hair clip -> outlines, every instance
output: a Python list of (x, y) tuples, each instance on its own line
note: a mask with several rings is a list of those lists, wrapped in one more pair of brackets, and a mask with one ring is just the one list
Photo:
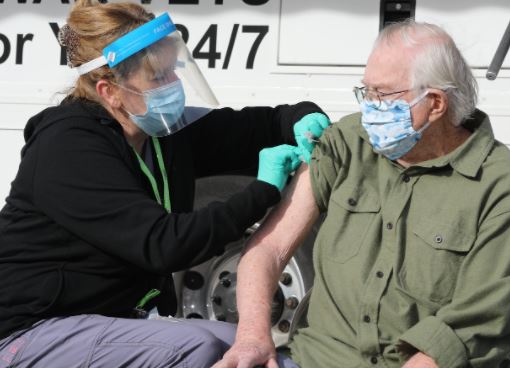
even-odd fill
[(72, 61), (76, 53), (77, 48), (79, 45), (79, 37), (77, 33), (66, 23), (59, 31), (58, 36), (58, 41), (61, 46), (66, 48), (67, 60), (67, 64), (69, 67), (73, 67)]

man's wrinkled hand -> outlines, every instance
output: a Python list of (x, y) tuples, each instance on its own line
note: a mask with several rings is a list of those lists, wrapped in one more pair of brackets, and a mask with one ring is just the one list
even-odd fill
[(276, 359), (276, 352), (272, 342), (264, 344), (259, 341), (255, 342), (236, 342), (224, 356), (222, 360), (215, 364), (212, 368), (252, 368), (256, 367), (275, 368), (279, 368)]
[(411, 357), (402, 367), (403, 368), (438, 368), (437, 364), (435, 362), (432, 358), (421, 352), (418, 352)]

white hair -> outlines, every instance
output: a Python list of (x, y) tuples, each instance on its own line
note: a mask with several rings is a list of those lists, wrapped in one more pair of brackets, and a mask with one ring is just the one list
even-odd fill
[(448, 97), (448, 116), (453, 125), (458, 126), (474, 112), (477, 102), (478, 86), (470, 68), (461, 54), (455, 43), (448, 33), (438, 26), (432, 24), (416, 22), (412, 20), (407, 20), (403, 22), (394, 23), (384, 28), (380, 33), (375, 43), (374, 48), (383, 43), (389, 44), (393, 41), (395, 36), (400, 36), (405, 46), (419, 49), (415, 56), (414, 62), (411, 72), (412, 87), (419, 88), (437, 88), (445, 91)]

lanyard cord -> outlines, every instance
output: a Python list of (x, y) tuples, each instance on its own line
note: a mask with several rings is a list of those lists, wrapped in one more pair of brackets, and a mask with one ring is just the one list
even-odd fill
[[(152, 140), (155, 150), (159, 168), (162, 175), (163, 181), (164, 201), (163, 205), (169, 214), (171, 211), (171, 205), (169, 191), (169, 187), (166, 169), (164, 164), (163, 157), (160, 145), (158, 140), (156, 137), (152, 137)], [(157, 201), (160, 205), (162, 204), (161, 199), (155, 178), (154, 177), (145, 163), (136, 150), (134, 150), (142, 171), (148, 178), (152, 187), (153, 191)]]
[[(152, 136), (152, 140), (155, 150), (159, 168), (162, 175), (164, 195), (164, 207), (169, 214), (171, 211), (171, 204), (170, 200), (168, 179), (161, 149), (158, 139)], [(156, 181), (150, 170), (135, 149), (133, 149), (138, 160), (142, 171), (148, 178), (152, 187), (155, 196), (157, 201), (161, 206), (162, 203)], [(136, 316), (139, 318), (146, 318), (147, 312), (144, 312), (143, 309), (147, 302), (160, 294), (160, 291), (156, 289), (152, 289), (140, 300), (135, 308)]]
[(159, 290), (155, 289), (151, 289), (138, 303), (136, 307), (138, 309), (143, 309), (147, 302), (159, 295), (162, 293)]

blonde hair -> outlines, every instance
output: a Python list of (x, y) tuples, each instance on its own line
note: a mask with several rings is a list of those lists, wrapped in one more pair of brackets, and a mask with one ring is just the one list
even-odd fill
[[(103, 4), (96, 0), (77, 0), (67, 19), (67, 26), (62, 28), (59, 38), (61, 42), (67, 49), (69, 66), (76, 67), (81, 65), (100, 56), (104, 48), (111, 43), (134, 29), (154, 19), (154, 14), (147, 11), (141, 6), (133, 3), (109, 3)], [(68, 98), (74, 99), (83, 98), (99, 103), (100, 99), (96, 92), (96, 84), (100, 79), (115, 80), (115, 73), (107, 66), (103, 66), (79, 77), (75, 85), (69, 91)]]

